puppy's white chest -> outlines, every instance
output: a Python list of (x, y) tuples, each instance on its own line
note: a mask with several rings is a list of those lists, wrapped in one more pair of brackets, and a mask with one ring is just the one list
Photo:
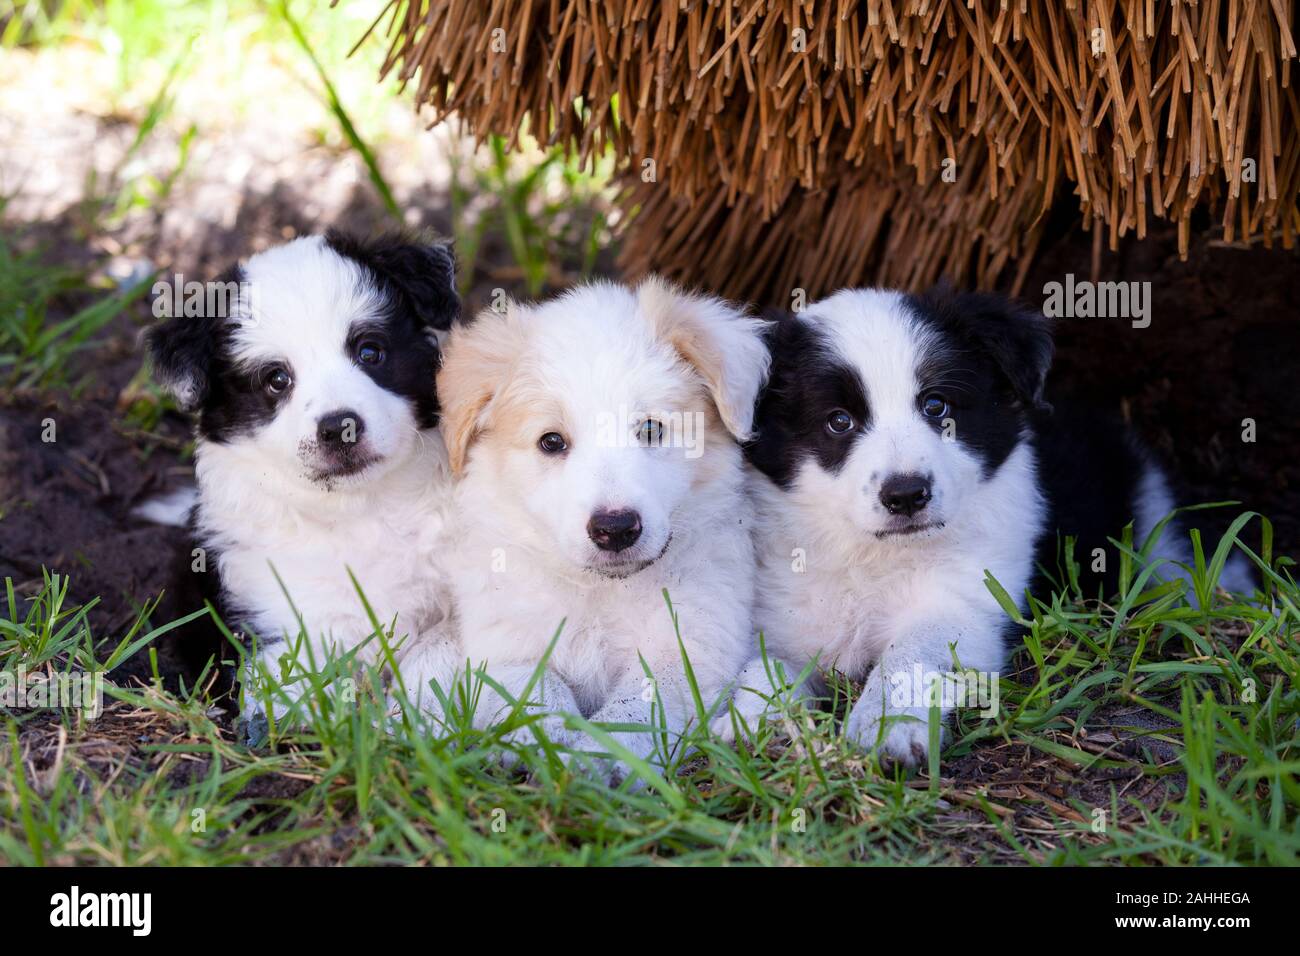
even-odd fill
[(250, 614), (251, 622), (265, 641), (298, 633), (298, 617), (311, 635), (351, 646), (373, 630), (367, 603), (382, 626), (395, 626), (394, 636), (415, 635), (430, 625), (437, 611), (436, 588), (437, 522), (402, 521), (392, 513), (307, 524), (267, 535), (267, 546), (233, 547), (220, 557), (224, 587)]

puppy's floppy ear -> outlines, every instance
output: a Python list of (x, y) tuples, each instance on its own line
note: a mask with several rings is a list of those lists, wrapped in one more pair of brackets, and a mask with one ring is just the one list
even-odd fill
[(146, 331), (145, 340), (151, 359), (155, 379), (162, 388), (171, 394), (183, 411), (192, 412), (201, 405), (207, 394), (214, 349), (212, 328), (205, 318), (177, 316)]
[(657, 338), (667, 343), (703, 377), (725, 427), (739, 441), (747, 441), (753, 431), (756, 402), (769, 370), (770, 358), (765, 336), (768, 324), (723, 299), (684, 292), (659, 277), (649, 276), (636, 289), (640, 309), (651, 325)]
[(526, 337), (521, 315), (522, 307), (510, 301), (504, 313), (489, 308), (482, 310), (472, 323), (456, 325), (444, 346), (442, 364), (437, 377), (437, 388), (441, 409), (442, 430), (453, 474), (458, 476), (463, 473), (472, 442), (488, 424), (492, 402), (509, 380), (517, 361), (524, 352)]
[(332, 228), (325, 234), (326, 243), (337, 253), (360, 263), (404, 298), (421, 322), (435, 329), (444, 331), (450, 329), (460, 312), (460, 300), (456, 290), (454, 253), (449, 243), (426, 241), (400, 233), (389, 234), (370, 241), (364, 241)]
[[(192, 412), (200, 406), (208, 395), (213, 367), (217, 354), (221, 330), (228, 315), (203, 313), (195, 315), (185, 314), (174, 316), (146, 331), (144, 341), (150, 356), (154, 376), (160, 386), (172, 396), (183, 411)], [(228, 288), (239, 288), (244, 274), (237, 265), (215, 280)], [(227, 308), (235, 307), (234, 301), (226, 301)]]
[(928, 311), (973, 347), (981, 349), (993, 360), (1005, 377), (1014, 396), (1028, 407), (1049, 412), (1052, 408), (1044, 399), (1046, 378), (1052, 362), (1054, 347), (1050, 320), (1039, 311), (1035, 311), (999, 295), (982, 293), (955, 293), (947, 287), (938, 287), (917, 299), (923, 310)]

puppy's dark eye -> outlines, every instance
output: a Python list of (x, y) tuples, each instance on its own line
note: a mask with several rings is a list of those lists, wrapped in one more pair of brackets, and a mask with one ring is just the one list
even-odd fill
[(264, 380), (264, 386), (267, 392), (274, 395), (284, 394), (292, 385), (292, 379), (288, 372), (282, 367), (275, 367), (268, 372)]
[(841, 409), (836, 409), (830, 413), (826, 420), (825, 426), (828, 431), (835, 435), (842, 435), (852, 430), (855, 424), (853, 417), (847, 412)]
[(950, 408), (946, 398), (936, 393), (928, 393), (922, 397), (920, 405), (922, 413), (928, 418), (941, 419), (948, 415)]
[(637, 433), (638, 441), (644, 446), (657, 446), (662, 443), (666, 429), (663, 424), (656, 420), (648, 419), (640, 424)]
[(564, 437), (558, 433), (554, 432), (550, 432), (545, 434), (539, 439), (538, 446), (543, 453), (550, 455), (555, 455), (563, 452), (568, 448), (567, 443)]
[(372, 366), (381, 364), (387, 355), (379, 343), (372, 341), (364, 341), (357, 346), (356, 355), (359, 362)]

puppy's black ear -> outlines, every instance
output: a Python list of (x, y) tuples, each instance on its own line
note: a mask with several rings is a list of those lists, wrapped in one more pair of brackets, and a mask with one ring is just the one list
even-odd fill
[(764, 307), (760, 312), (760, 317), (768, 323), (765, 340), (774, 359), (797, 352), (801, 349), (809, 333), (807, 323), (800, 320), (796, 314), (785, 310), (773, 307)]
[[(218, 339), (229, 309), (234, 305), (234, 298), (223, 299), (217, 314), (208, 314), (203, 308), (193, 313), (187, 308), (145, 332), (145, 343), (149, 353), (154, 375), (159, 385), (172, 395), (181, 409), (190, 413), (200, 407), (209, 393), (211, 377), (219, 346)], [(216, 280), (214, 284), (228, 290), (238, 290), (243, 275), (239, 267), (234, 267)], [(232, 291), (229, 295), (237, 297), (238, 291)]]
[(196, 410), (207, 395), (213, 348), (210, 324), (203, 318), (182, 316), (169, 319), (147, 331), (145, 340), (150, 354), (155, 378), (160, 386), (172, 395), (181, 409), (188, 412)]
[(172, 395), (182, 411), (193, 411), (201, 405), (207, 393), (209, 372), (212, 358), (212, 346), (206, 323), (203, 319), (180, 316), (168, 320), (148, 330), (146, 334), (146, 342), (151, 358), (155, 378), (160, 386)]
[(1051, 406), (1044, 399), (1046, 378), (1052, 362), (1054, 347), (1050, 320), (1039, 311), (1035, 311), (999, 295), (982, 293), (956, 293), (945, 287), (939, 287), (919, 297), (917, 301), (922, 309), (935, 317), (969, 346), (983, 350), (1000, 369), (1016, 398), (1029, 408), (1050, 412)]
[(761, 318), (767, 322), (765, 340), (771, 359), (769, 378), (760, 396), (755, 415), (754, 439), (744, 447), (752, 462), (768, 475), (781, 480), (788, 476), (789, 468), (784, 456), (786, 450), (795, 439), (800, 429), (799, 419), (803, 406), (798, 389), (804, 376), (813, 336), (809, 323), (784, 310), (770, 307), (760, 311)]
[(326, 241), (335, 252), (358, 262), (370, 270), (404, 299), (420, 321), (430, 327), (443, 331), (450, 329), (460, 313), (460, 300), (456, 290), (454, 253), (448, 243), (423, 242), (401, 234), (385, 236), (366, 242), (331, 228), (326, 234)]

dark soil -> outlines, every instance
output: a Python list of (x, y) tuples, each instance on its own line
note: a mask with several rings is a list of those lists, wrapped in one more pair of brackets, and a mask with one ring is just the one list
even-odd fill
[[(1150, 281), (1152, 302), (1150, 327), (1137, 329), (1124, 319), (1076, 318), (1057, 321), (1057, 356), (1050, 382), (1052, 395), (1068, 394), (1105, 409), (1119, 410), (1170, 469), (1181, 504), (1237, 500), (1242, 506), (1197, 513), (1190, 523), (1203, 529), (1208, 542), (1215, 543), (1233, 517), (1249, 508), (1273, 521), (1276, 553), (1295, 556), (1300, 548), (1300, 419), (1291, 410), (1288, 395), (1300, 375), (1300, 257), (1295, 250), (1230, 247), (1214, 241), (1212, 230), (1195, 237), (1186, 262), (1178, 259), (1175, 229), (1163, 226), (1142, 242), (1129, 237), (1117, 252), (1100, 255), (1100, 281)], [(1077, 281), (1091, 277), (1092, 239), (1074, 224), (1040, 254), (1025, 283), (1022, 297), (1033, 306), (1041, 305), (1043, 285), (1074, 273)], [(1255, 420), (1255, 442), (1243, 442), (1243, 419)], [(1257, 523), (1245, 537), (1258, 543)]]

